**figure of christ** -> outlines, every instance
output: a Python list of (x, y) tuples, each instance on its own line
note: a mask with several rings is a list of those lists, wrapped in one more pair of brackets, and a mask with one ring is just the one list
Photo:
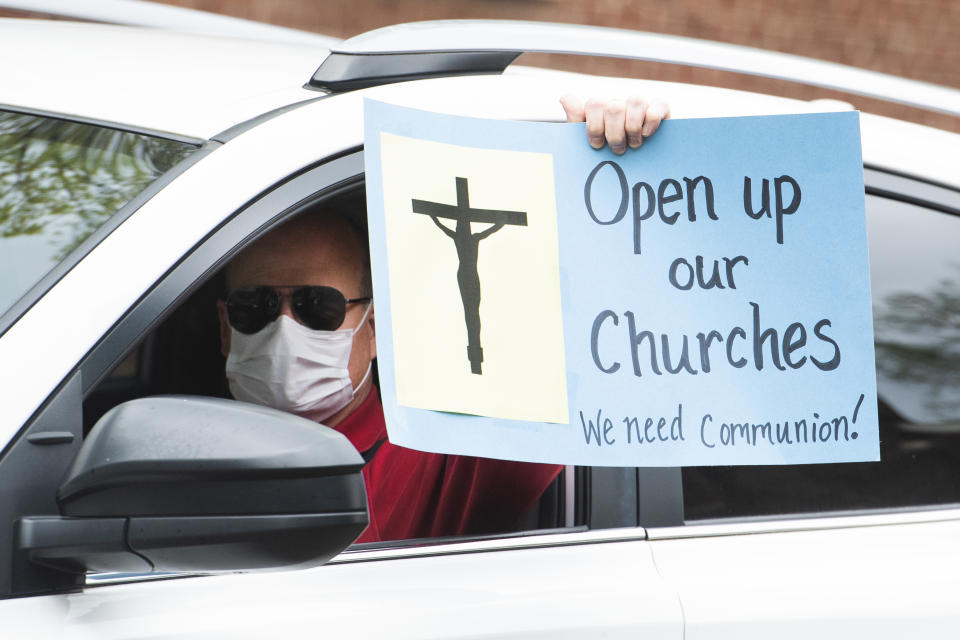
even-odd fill
[[(527, 226), (526, 212), (479, 209), (471, 208), (469, 204), (468, 183), (466, 178), (456, 177), (457, 205), (451, 205), (412, 199), (412, 212), (428, 215), (443, 232), (454, 241), (459, 263), (457, 274), (467, 332), (467, 354), (473, 374), (482, 375), (483, 353), (480, 336), (481, 322), (479, 313), (481, 293), (478, 265), (478, 254), (479, 242), (508, 225)], [(474, 233), (471, 226), (474, 222), (492, 224), (481, 232)], [(457, 225), (453, 230), (442, 223), (439, 218), (454, 219)]]

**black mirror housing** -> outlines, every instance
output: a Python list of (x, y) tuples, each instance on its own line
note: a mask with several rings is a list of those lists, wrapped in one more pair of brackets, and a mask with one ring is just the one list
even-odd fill
[(350, 544), (369, 522), (362, 474), (363, 460), (342, 433), (283, 412), (239, 402), (208, 398), (170, 396), (138, 399), (118, 406), (103, 416), (84, 443), (57, 494), (62, 517), (26, 517), (19, 522), (20, 547), (29, 551), (32, 561), (68, 571), (226, 571), (286, 568), (321, 564)]

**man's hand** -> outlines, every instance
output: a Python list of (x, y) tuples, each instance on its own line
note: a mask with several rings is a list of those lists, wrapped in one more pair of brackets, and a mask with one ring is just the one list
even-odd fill
[(586, 122), (586, 130), (589, 144), (596, 149), (601, 149), (606, 143), (615, 154), (623, 154), (628, 147), (635, 149), (641, 146), (644, 138), (651, 136), (658, 128), (662, 120), (669, 116), (669, 106), (658, 100), (648, 101), (635, 96), (622, 100), (588, 99), (585, 104), (580, 98), (569, 94), (559, 99), (566, 113), (568, 122)]

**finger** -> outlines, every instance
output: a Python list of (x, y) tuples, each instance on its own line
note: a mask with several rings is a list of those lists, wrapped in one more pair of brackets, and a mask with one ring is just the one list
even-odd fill
[(658, 101), (653, 101), (647, 108), (642, 131), (643, 137), (649, 137), (658, 129), (663, 119), (669, 118), (669, 108), (665, 103)]
[(604, 130), (604, 102), (594, 99), (589, 99), (584, 106), (585, 113), (586, 131), (590, 146), (596, 149), (600, 149), (605, 145)]
[(630, 148), (636, 149), (642, 145), (642, 129), (648, 104), (639, 97), (633, 96), (628, 98), (626, 103), (625, 124), (626, 141)]
[(567, 122), (585, 122), (585, 114), (583, 101), (579, 97), (572, 94), (567, 94), (560, 98), (560, 102), (565, 112), (567, 118)]
[(627, 147), (625, 129), (625, 107), (623, 102), (618, 100), (611, 100), (606, 103), (603, 110), (604, 134), (608, 145), (614, 153), (619, 155), (624, 153)]

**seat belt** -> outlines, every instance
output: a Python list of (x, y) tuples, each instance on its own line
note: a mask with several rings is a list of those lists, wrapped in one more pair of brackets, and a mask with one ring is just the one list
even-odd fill
[(361, 454), (361, 455), (364, 460), (365, 464), (369, 463), (374, 457), (378, 450), (387, 439), (388, 438), (384, 437), (379, 440), (369, 449)]

